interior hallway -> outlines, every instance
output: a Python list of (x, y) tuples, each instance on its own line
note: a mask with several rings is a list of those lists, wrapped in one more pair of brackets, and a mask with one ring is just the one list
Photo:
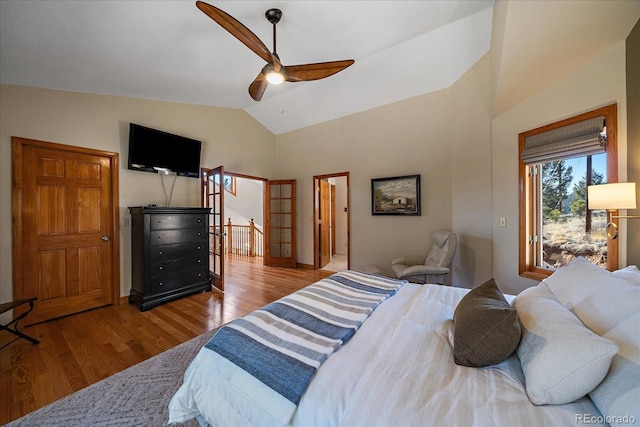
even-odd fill
[(337, 272), (343, 270), (347, 269), (347, 255), (333, 255), (330, 262), (324, 267), (321, 270)]

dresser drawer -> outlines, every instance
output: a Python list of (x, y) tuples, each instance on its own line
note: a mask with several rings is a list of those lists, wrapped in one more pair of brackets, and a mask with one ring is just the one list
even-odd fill
[(187, 258), (196, 258), (207, 257), (208, 253), (208, 243), (205, 241), (200, 241), (196, 242), (191, 242), (175, 245), (155, 245), (150, 248), (150, 257), (151, 263), (176, 259)]
[(183, 229), (151, 231), (150, 236), (150, 243), (152, 246), (159, 245), (165, 245), (174, 243), (197, 242), (202, 242), (206, 243), (208, 239), (208, 234), (203, 226), (197, 229)]
[(203, 254), (201, 256), (197, 257), (176, 259), (172, 260), (156, 262), (151, 264), (151, 271), (150, 271), (152, 278), (161, 277), (165, 275), (200, 267), (207, 265), (207, 256)]
[(183, 229), (205, 227), (205, 218), (201, 215), (183, 215), (175, 214), (177, 215), (165, 214), (156, 214), (150, 216), (150, 226), (151, 230)]
[(150, 292), (153, 294), (157, 294), (174, 290), (189, 285), (209, 281), (209, 272), (207, 266), (169, 274), (159, 277), (152, 277), (150, 284)]

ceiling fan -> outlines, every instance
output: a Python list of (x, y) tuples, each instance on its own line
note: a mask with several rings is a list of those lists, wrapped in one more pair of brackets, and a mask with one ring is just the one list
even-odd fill
[(273, 51), (272, 53), (258, 37), (240, 22), (225, 12), (211, 5), (198, 0), (195, 5), (203, 12), (263, 59), (267, 62), (259, 74), (249, 86), (249, 94), (255, 101), (260, 101), (269, 83), (279, 84), (284, 81), (293, 82), (307, 81), (323, 79), (339, 72), (353, 64), (355, 60), (346, 60), (325, 62), (290, 66), (286, 66), (282, 64), (276, 50), (276, 25), (282, 17), (282, 12), (278, 9), (268, 9), (265, 14), (267, 19), (273, 26)]

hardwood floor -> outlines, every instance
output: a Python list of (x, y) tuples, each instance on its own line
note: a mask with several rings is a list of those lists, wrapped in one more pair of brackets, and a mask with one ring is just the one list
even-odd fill
[[(197, 294), (164, 304), (146, 312), (141, 312), (123, 298), (120, 304), (97, 309), (26, 327), (22, 331), (42, 341), (38, 346), (23, 340), (19, 340), (0, 351), (0, 424), (4, 424), (85, 387), (245, 314), (331, 274), (331, 271), (263, 267), (261, 258), (251, 258), (232, 255), (225, 259), (225, 294), (215, 291)], [(8, 332), (1, 332), (0, 346), (11, 340)]]

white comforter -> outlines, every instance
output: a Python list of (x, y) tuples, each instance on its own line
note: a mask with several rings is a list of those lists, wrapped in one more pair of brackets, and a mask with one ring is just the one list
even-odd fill
[[(303, 396), (292, 421), (295, 426), (499, 426), (542, 426), (575, 425), (587, 422), (592, 425), (600, 413), (587, 397), (571, 404), (555, 406), (533, 406), (527, 398), (522, 371), (516, 354), (498, 365), (482, 368), (471, 368), (456, 365), (453, 361), (452, 346), (452, 320), (455, 306), (468, 290), (443, 286), (406, 284), (396, 295), (380, 305), (351, 340), (322, 365)], [(215, 377), (209, 369), (200, 368), (195, 361), (188, 371), (185, 380), (191, 386), (182, 388), (174, 398), (170, 410), (170, 423), (197, 415), (201, 423), (223, 426), (258, 425), (274, 425), (274, 420), (235, 398), (234, 386)]]

